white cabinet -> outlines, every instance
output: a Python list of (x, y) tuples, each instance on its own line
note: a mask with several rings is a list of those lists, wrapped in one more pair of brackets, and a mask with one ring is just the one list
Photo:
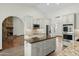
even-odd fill
[(23, 53), (27, 56), (30, 56), (32, 53), (31, 46), (32, 48), (31, 44), (26, 41), (24, 41), (24, 48), (25, 52)]
[(32, 49), (31, 47), (32, 54), (30, 55), (35, 56), (43, 56), (44, 54), (43, 50), (44, 52), (44, 45), (43, 41), (41, 42), (39, 42), (32, 44)]
[(40, 29), (44, 29), (45, 33), (46, 31), (46, 25), (49, 25), (51, 21), (50, 19), (45, 19), (37, 18), (39, 19), (34, 19), (30, 16), (28, 16), (28, 18), (27, 16), (25, 20), (27, 21), (25, 21), (26, 23), (25, 22), (27, 29), (33, 29), (33, 24), (39, 24), (40, 25)]
[[(56, 38), (55, 38), (49, 42), (52, 42), (50, 43), (51, 49), (51, 51), (56, 49), (56, 46), (53, 45), (56, 45), (56, 40), (55, 42)], [(53, 47), (52, 48), (52, 46), (53, 46)]]
[(44, 44), (43, 47), (44, 45), (43, 50), (44, 51), (43, 54), (46, 55), (48, 54), (52, 51), (48, 50), (50, 49), (49, 46), (50, 48), (49, 42), (50, 44), (50, 40), (47, 40), (42, 43)]
[(26, 28), (31, 29), (32, 29), (32, 24), (33, 20), (32, 22), (33, 18), (30, 16), (29, 16), (25, 18), (26, 24)]
[(63, 28), (62, 24), (63, 25), (62, 21), (62, 17), (58, 17), (60, 18), (56, 18), (55, 21), (55, 35), (62, 35)]
[[(47, 39), (49, 40), (41, 41), (36, 43), (30, 44), (25, 44), (25, 49), (26, 47), (25, 52), (26, 53), (28, 53), (30, 57), (31, 56), (44, 56), (48, 54), (54, 50), (56, 49), (56, 40), (54, 39)], [(26, 54), (25, 54), (26, 56), (28, 55)]]
[(61, 23), (66, 24), (67, 24), (67, 16), (66, 15), (62, 17), (62, 21), (64, 22)]
[(63, 23), (64, 24), (74, 24), (74, 14), (67, 14), (69, 15), (65, 15), (62, 17)]
[(68, 14), (68, 23), (70, 24), (74, 24), (74, 14), (70, 14), (69, 16)]
[(35, 55), (40, 56), (42, 56), (43, 52), (42, 54), (42, 44), (43, 43), (40, 42), (32, 44), (32, 49), (31, 47), (32, 53), (31, 55), (33, 56), (37, 56)]
[(75, 25), (76, 29), (79, 29), (79, 13), (76, 14)]
[(39, 24), (39, 20), (38, 19), (34, 19), (33, 22), (33, 24)]

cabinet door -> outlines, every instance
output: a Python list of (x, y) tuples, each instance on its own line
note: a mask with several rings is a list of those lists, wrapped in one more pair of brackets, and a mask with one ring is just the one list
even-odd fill
[(48, 43), (47, 47), (48, 46), (47, 50), (47, 54), (51, 53), (52, 52), (51, 49), (52, 48), (51, 43), (51, 39), (49, 40), (48, 41), (47, 45)]
[(79, 29), (79, 13), (76, 14), (75, 25), (76, 29)]
[(39, 49), (37, 46), (37, 44), (32, 44), (31, 53), (32, 56), (37, 56), (39, 54), (36, 52), (40, 52), (38, 51)]
[(42, 48), (43, 44), (42, 42), (40, 42), (32, 44), (32, 56), (43, 56), (43, 46)]
[(47, 53), (46, 48), (47, 50), (47, 43), (46, 45), (47, 40), (45, 41), (43, 41), (43, 55), (45, 56)]
[(39, 49), (40, 51), (39, 47), (32, 47), (32, 56), (39, 56), (39, 52), (40, 54)]
[(38, 55), (39, 56), (44, 56), (43, 53), (43, 46), (44, 48), (43, 44), (44, 46), (43, 42), (39, 42), (39, 47), (38, 45), (39, 49), (39, 54), (37, 51)]
[(62, 24), (63, 26), (62, 19), (61, 17), (59, 18), (54, 19), (56, 20), (55, 25), (55, 35), (62, 35), (63, 28)]
[(31, 17), (27, 17), (26, 20), (26, 27), (29, 29), (33, 28), (32, 27), (32, 22), (33, 18)]
[(62, 17), (62, 21), (64, 22), (62, 22), (63, 24), (67, 24), (67, 16), (65, 15)]
[(69, 14), (71, 15), (66, 15), (68, 16), (67, 23), (70, 24), (74, 24), (74, 14)]
[(68, 14), (70, 15), (65, 15), (61, 18), (63, 18), (62, 21), (63, 19), (63, 24), (74, 24), (74, 14)]
[(51, 43), (52, 47), (52, 51), (55, 50), (56, 50), (56, 38), (52, 39)]
[(42, 46), (43, 50), (42, 51), (44, 56), (48, 54), (49, 54), (49, 42), (50, 44), (49, 40), (45, 40), (44, 42), (43, 40), (43, 45)]
[(27, 56), (31, 56), (31, 51), (32, 53), (31, 48), (31, 44), (26, 41), (24, 41), (24, 45), (25, 49), (24, 47), (25, 51), (24, 54)]
[(41, 20), (41, 29), (44, 29), (44, 24), (45, 26), (44, 21), (44, 20)]
[(39, 42), (37, 43), (32, 44), (32, 50), (31, 48), (32, 52), (32, 56), (39, 56), (40, 52), (40, 48), (39, 50), (40, 46), (40, 43)]
[(49, 48), (50, 52), (51, 52), (56, 49), (56, 43), (55, 39), (51, 39), (50, 42), (50, 50)]
[(50, 46), (50, 40), (47, 40), (46, 44), (47, 46), (46, 50), (46, 54), (49, 54), (51, 52), (50, 49), (51, 44)]

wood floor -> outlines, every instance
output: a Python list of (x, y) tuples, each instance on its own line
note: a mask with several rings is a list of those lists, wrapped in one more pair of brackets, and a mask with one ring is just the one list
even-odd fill
[(7, 48), (17, 47), (21, 45), (24, 45), (24, 40), (23, 36), (13, 36), (11, 37), (6, 38), (8, 39), (3, 40), (3, 44), (1, 45), (3, 45), (3, 49), (9, 49)]
[(0, 52), (0, 56), (24, 56), (24, 36), (14, 36), (10, 37), (6, 38), (8, 39), (3, 40), (3, 45), (2, 43), (3, 47), (3, 48)]
[[(24, 54), (24, 47), (22, 46), (18, 46), (20, 47), (17, 47), (6, 49), (2, 51), (0, 51), (0, 56), (23, 56)], [(47, 56), (56, 56), (61, 52), (63, 47), (62, 46), (62, 38), (61, 37), (57, 37), (56, 40), (56, 48), (55, 52), (53, 52)], [(17, 51), (16, 52), (16, 50), (17, 50)]]

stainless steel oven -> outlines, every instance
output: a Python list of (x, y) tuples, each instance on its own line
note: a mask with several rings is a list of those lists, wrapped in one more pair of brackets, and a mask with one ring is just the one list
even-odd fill
[(71, 40), (73, 39), (72, 36), (73, 35), (65, 34), (63, 36), (64, 39)]

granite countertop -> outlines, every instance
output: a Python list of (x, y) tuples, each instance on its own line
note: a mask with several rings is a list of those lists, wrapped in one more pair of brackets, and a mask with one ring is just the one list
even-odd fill
[(48, 39), (38, 38), (37, 37), (30, 39), (26, 40), (25, 38), (25, 40), (30, 43), (35, 43), (47, 40), (55, 38), (56, 37), (46, 38)]
[(63, 50), (63, 51), (58, 54), (58, 56), (79, 56), (79, 42), (77, 41), (76, 41), (68, 47)]
[(30, 43), (35, 43), (47, 40), (52, 39), (58, 37), (63, 37), (61, 36), (53, 36), (55, 37), (44, 38), (40, 38), (36, 37), (30, 39), (26, 39), (24, 40)]

